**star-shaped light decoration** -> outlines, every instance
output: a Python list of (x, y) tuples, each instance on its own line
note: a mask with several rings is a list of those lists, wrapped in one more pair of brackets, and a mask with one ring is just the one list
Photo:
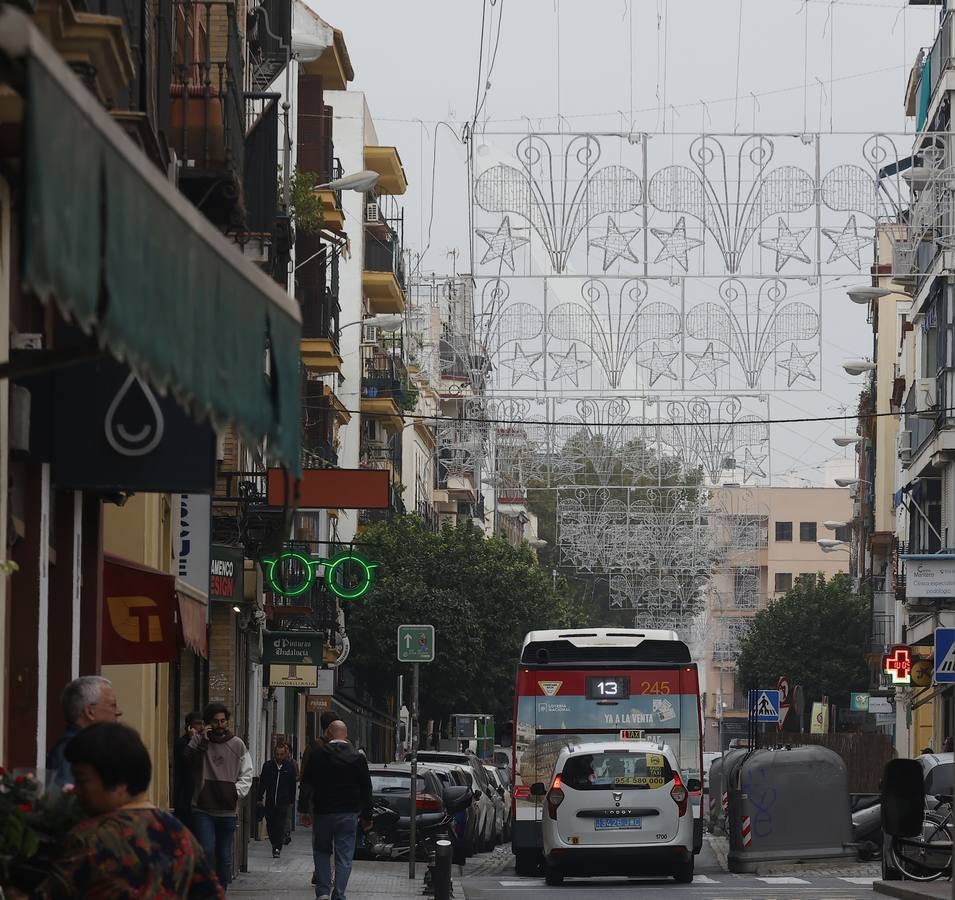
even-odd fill
[(810, 257), (802, 250), (801, 245), (811, 230), (810, 228), (798, 229), (793, 232), (783, 218), (779, 216), (778, 220), (776, 237), (759, 241), (759, 245), (776, 253), (775, 268), (777, 274), (790, 259), (795, 259), (804, 263), (810, 263)]
[(707, 378), (713, 387), (717, 387), (717, 380), (718, 370), (728, 364), (728, 360), (724, 358), (715, 356), (713, 342), (710, 342), (702, 353), (687, 353), (686, 356), (695, 364), (695, 370), (688, 380), (693, 381), (701, 377)]
[(858, 234), (855, 215), (851, 215), (842, 230), (831, 228), (822, 228), (823, 233), (833, 242), (834, 246), (827, 260), (828, 264), (844, 257), (854, 264), (857, 268), (861, 268), (860, 250), (871, 244), (871, 238)]
[(565, 354), (549, 353), (550, 359), (556, 364), (550, 376), (555, 380), (564, 377), (572, 381), (575, 387), (579, 387), (578, 377), (580, 370), (590, 365), (588, 360), (579, 358), (577, 350), (577, 343), (573, 342)]
[(747, 446), (744, 451), (744, 457), (742, 462), (743, 480), (744, 483), (748, 482), (750, 478), (755, 477), (766, 478), (766, 473), (763, 467), (767, 458), (765, 455), (757, 457)]
[(816, 373), (809, 367), (819, 352), (810, 352), (802, 353), (794, 342), (790, 347), (789, 359), (777, 360), (777, 368), (786, 370), (788, 374), (788, 386), (791, 387), (798, 378), (802, 377), (812, 382), (816, 382)]
[(639, 228), (621, 230), (612, 217), (608, 217), (606, 234), (591, 239), (588, 245), (603, 249), (604, 253), (602, 269), (605, 273), (613, 263), (622, 258), (638, 264), (639, 259), (630, 248), (630, 244), (641, 229)]
[(540, 381), (540, 374), (534, 367), (543, 357), (543, 351), (527, 353), (523, 350), (520, 343), (515, 343), (513, 355), (509, 358), (501, 359), (499, 364), (512, 370), (511, 385), (513, 387), (526, 377), (536, 382)]
[(686, 236), (685, 217), (681, 217), (672, 231), (664, 229), (651, 229), (652, 233), (663, 245), (654, 261), (658, 263), (670, 259), (676, 260), (684, 270), (688, 271), (688, 254), (690, 250), (702, 245), (704, 241)]
[(489, 229), (476, 229), (477, 235), (487, 243), (487, 249), (481, 261), (482, 265), (499, 258), (510, 270), (514, 271), (514, 250), (529, 242), (529, 238), (512, 234), (509, 217), (505, 217), (496, 231)]
[(654, 341), (650, 361), (642, 364), (650, 371), (650, 386), (654, 386), (661, 377), (666, 377), (672, 380), (676, 380), (677, 376), (672, 369), (672, 362), (679, 355), (677, 351), (664, 351), (660, 349), (658, 342)]

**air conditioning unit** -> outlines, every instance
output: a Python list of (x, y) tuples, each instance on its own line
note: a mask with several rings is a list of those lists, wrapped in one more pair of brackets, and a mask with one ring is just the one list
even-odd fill
[(368, 223), (377, 223), (381, 221), (381, 216), (380, 209), (377, 203), (371, 202), (373, 203), (366, 203), (365, 210), (365, 221)]
[(862, 512), (862, 505), (860, 500), (854, 500), (851, 507), (852, 511), (852, 518), (853, 520), (861, 518)]
[(362, 325), (362, 344), (367, 344), (376, 345), (378, 342), (378, 328), (374, 325)]
[(899, 447), (898, 451), (899, 459), (904, 463), (910, 462), (912, 457), (912, 434), (911, 430), (902, 430), (899, 434)]
[(935, 378), (918, 378), (915, 385), (916, 393), (916, 416), (923, 418), (935, 418), (937, 414), (937, 383)]

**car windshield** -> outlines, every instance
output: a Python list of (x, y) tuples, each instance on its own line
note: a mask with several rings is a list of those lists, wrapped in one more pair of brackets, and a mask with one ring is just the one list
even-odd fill
[(951, 763), (942, 763), (930, 769), (925, 777), (925, 795), (951, 795), (953, 788), (953, 773), (955, 773), (955, 764)]
[(586, 753), (573, 756), (565, 762), (562, 778), (563, 785), (575, 790), (586, 790), (605, 789), (609, 787), (624, 787), (628, 789), (652, 789), (662, 787), (673, 779), (673, 770), (664, 754), (635, 751), (619, 751), (613, 750), (599, 753)]

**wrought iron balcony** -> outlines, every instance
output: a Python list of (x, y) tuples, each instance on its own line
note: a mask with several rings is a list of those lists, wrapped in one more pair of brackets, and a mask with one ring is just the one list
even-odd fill
[(403, 366), (394, 358), (377, 353), (364, 360), (362, 383), (362, 395), (369, 398), (382, 397), (392, 398), (399, 406), (403, 403), (405, 391), (404, 383), (405, 371)]
[(258, 5), (251, 8), (247, 15), (247, 32), (250, 67), (249, 77), (254, 91), (266, 91), (287, 65), (291, 48), (292, 8), (291, 0), (263, 0)]
[(242, 193), (245, 135), (244, 67), (235, 4), (226, 0), (173, 0), (173, 66), (168, 140), (181, 162), (180, 187), (211, 221), (225, 227), (234, 227), (242, 217)]
[(406, 283), (401, 242), (394, 230), (386, 225), (376, 229), (369, 228), (365, 243), (364, 271), (392, 273), (403, 291), (406, 289)]
[(359, 525), (368, 525), (380, 522), (389, 521), (396, 516), (405, 515), (405, 505), (394, 484), (389, 486), (389, 507), (385, 509), (364, 509), (359, 512), (358, 519)]

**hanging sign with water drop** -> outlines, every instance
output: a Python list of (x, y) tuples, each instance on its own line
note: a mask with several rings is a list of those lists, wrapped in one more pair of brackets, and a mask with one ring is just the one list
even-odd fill
[(71, 368), (55, 378), (54, 411), (53, 478), (58, 487), (147, 492), (210, 493), (214, 484), (215, 438), (213, 429), (206, 423), (197, 423), (170, 397), (164, 397), (125, 366), (111, 360), (103, 360)]

